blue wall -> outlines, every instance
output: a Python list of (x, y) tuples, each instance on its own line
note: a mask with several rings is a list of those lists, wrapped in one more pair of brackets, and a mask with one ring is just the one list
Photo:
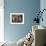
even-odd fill
[[(4, 6), (5, 4), (4, 11), (4, 28), (5, 34), (4, 32), (5, 38), (5, 40), (12, 41), (17, 41), (21, 38), (25, 36), (31, 29), (32, 25), (32, 20), (33, 22), (34, 17), (36, 17), (36, 16), (35, 12), (38, 11), (39, 11), (40, 7), (40, 0), (4, 0)], [(14, 24), (10, 24), (10, 14), (11, 12), (16, 13), (20, 12), (18, 13), (24, 13), (24, 19), (25, 17), (24, 24), (16, 25), (18, 24), (12, 25)]]

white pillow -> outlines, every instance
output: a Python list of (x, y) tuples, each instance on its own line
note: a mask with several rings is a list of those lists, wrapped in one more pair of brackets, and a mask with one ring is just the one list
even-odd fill
[(17, 46), (23, 46), (25, 38), (25, 37), (21, 39), (17, 42)]

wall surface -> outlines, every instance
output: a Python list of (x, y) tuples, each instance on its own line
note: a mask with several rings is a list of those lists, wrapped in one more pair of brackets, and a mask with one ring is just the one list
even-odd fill
[[(5, 40), (10, 41), (17, 41), (21, 38), (25, 36), (29, 31), (31, 31), (33, 20), (35, 16), (36, 18), (36, 14), (35, 13), (39, 11), (40, 7), (40, 0), (4, 0), (4, 30)], [(20, 25), (17, 24), (13, 25), (15, 24), (10, 24), (10, 15), (11, 11), (13, 13), (24, 13), (24, 24), (20, 24)]]
[[(4, 0), (0, 0), (0, 42), (4, 41)], [(1, 46), (1, 45), (0, 44), (0, 46)]]
[[(40, 25), (41, 25), (46, 27), (46, 10), (43, 12), (42, 18), (43, 16), (43, 23), (41, 20)], [(44, 9), (46, 9), (46, 4), (46, 0), (40, 0), (40, 7), (41, 11)]]

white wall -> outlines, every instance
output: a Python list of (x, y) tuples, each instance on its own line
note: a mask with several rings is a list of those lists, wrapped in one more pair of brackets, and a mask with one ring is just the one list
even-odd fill
[[(44, 9), (46, 9), (46, 0), (40, 0), (40, 7), (41, 11)], [(43, 14), (43, 16), (42, 16), (44, 20), (43, 23), (41, 20), (40, 24), (44, 26), (46, 26), (46, 11), (44, 11)]]
[(4, 0), (0, 0), (0, 42), (3, 42), (4, 40)]

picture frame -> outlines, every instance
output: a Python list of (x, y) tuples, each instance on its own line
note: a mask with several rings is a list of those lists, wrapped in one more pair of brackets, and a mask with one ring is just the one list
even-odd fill
[(24, 24), (24, 13), (10, 13), (10, 24)]

